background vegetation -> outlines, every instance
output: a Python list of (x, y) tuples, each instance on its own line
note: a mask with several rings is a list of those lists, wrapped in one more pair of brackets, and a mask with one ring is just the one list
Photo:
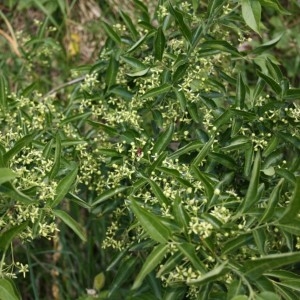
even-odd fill
[(299, 285), (300, 239), (299, 219), (300, 109), (299, 105), (300, 43), (299, 1), (234, 0), (190, 1), (60, 1), (30, 1), (4, 0), (0, 5), (0, 61), (1, 67), (0, 90), (1, 124), (0, 147), (0, 251), (0, 299), (281, 299), (298, 299), (300, 295)]

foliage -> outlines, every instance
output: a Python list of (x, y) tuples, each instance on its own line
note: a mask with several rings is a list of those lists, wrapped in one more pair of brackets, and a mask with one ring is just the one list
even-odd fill
[[(55, 257), (50, 268), (55, 282), (55, 297), (65, 299), (79, 297), (70, 290), (76, 289), (82, 293), (80, 299), (258, 299), (296, 299), (300, 296), (298, 268), (300, 258), (299, 201), (300, 186), (299, 167), (300, 162), (299, 105), (300, 90), (291, 86), (270, 50), (280, 42), (280, 36), (259, 44), (248, 37), (254, 33), (262, 34), (261, 16), (264, 10), (275, 10), (279, 15), (289, 13), (276, 1), (193, 1), (180, 3), (176, 1), (160, 1), (153, 17), (142, 2), (135, 0), (134, 5), (141, 18), (136, 25), (125, 11), (120, 13), (121, 24), (100, 23), (107, 34), (107, 41), (93, 66), (77, 68), (78, 76), (74, 90), (66, 89), (67, 97), (62, 101), (54, 97), (55, 90), (43, 96), (30, 86), (11, 94), (5, 75), (0, 82), (1, 120), (2, 124), (0, 140), (1, 226), (1, 281), (0, 299), (9, 294), (12, 299), (20, 298), (11, 278), (30, 269), (35, 299), (39, 293), (34, 285), (33, 259), (37, 262), (34, 250), (27, 246), (28, 266), (14, 260), (16, 241), (32, 246), (39, 237), (54, 238)], [(86, 245), (69, 243), (74, 237), (58, 220), (66, 224)], [(63, 255), (71, 269), (68, 274), (59, 262)], [(76, 279), (75, 268), (83, 268), (81, 276), (89, 279)], [(85, 257), (89, 264), (85, 270), (84, 262)]]

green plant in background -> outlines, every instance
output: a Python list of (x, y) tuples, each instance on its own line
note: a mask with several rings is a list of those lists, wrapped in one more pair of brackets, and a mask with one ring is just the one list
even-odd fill
[[(24, 273), (35, 266), (15, 262), (13, 238), (34, 244), (33, 239), (43, 236), (49, 238), (55, 236), (62, 250), (56, 249), (65, 258), (71, 253), (76, 258), (68, 263), (84, 269), (80, 279), (76, 279), (74, 266), (70, 272), (63, 265), (51, 266), (62, 282), (54, 284), (57, 298), (74, 299), (81, 290), (81, 299), (244, 299), (297, 299), (300, 293), (297, 282), (300, 257), (299, 202), (300, 185), (299, 174), (299, 124), (300, 120), (299, 89), (291, 88), (276, 61), (266, 53), (280, 41), (278, 37), (257, 46), (249, 37), (252, 30), (261, 34), (261, 10), (273, 9), (280, 13), (287, 13), (277, 1), (194, 1), (179, 3), (175, 1), (159, 1), (155, 15), (151, 17), (144, 3), (134, 0), (134, 4), (140, 16), (138, 24), (134, 24), (126, 12), (120, 12), (120, 24), (100, 23), (109, 37), (97, 61), (63, 103), (50, 95), (44, 97), (29, 88), (10, 95), (5, 79), (1, 79), (1, 166), (0, 170), (1, 206), (2, 293), (18, 299), (18, 294), (11, 279), (17, 271)], [(59, 218), (83, 240), (87, 240), (88, 248), (73, 247), (68, 240), (74, 238), (56, 223)], [(40, 297), (32, 279), (34, 298)], [(32, 250), (27, 251), (30, 262), (35, 257)], [(80, 260), (88, 259), (87, 269)], [(79, 253), (87, 248), (87, 256)], [(63, 209), (58, 207), (65, 198)], [(245, 48), (250, 43), (254, 49)], [(88, 69), (78, 68), (79, 73)], [(84, 288), (90, 288), (85, 296)]]

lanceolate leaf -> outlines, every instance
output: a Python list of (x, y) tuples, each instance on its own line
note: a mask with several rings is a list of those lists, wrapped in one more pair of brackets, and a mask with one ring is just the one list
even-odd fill
[(282, 90), (281, 89), (280, 85), (273, 79), (269, 76), (265, 74), (260, 71), (257, 71), (257, 72), (259, 76), (260, 77), (268, 84), (277, 95), (280, 95)]
[(5, 78), (1, 73), (0, 78), (0, 108), (4, 113), (7, 107), (7, 99), (6, 82)]
[(60, 167), (61, 151), (62, 147), (61, 146), (61, 139), (59, 135), (60, 134), (57, 134), (56, 139), (56, 146), (55, 150), (54, 163), (50, 171), (49, 175), (49, 179), (53, 179), (56, 175), (58, 172)]
[(236, 106), (240, 108), (241, 109), (243, 109), (245, 104), (246, 88), (241, 74), (239, 74), (238, 77), (237, 81), (236, 94)]
[(108, 68), (106, 72), (106, 76), (105, 79), (107, 87), (109, 88), (113, 85), (115, 84), (116, 80), (117, 73), (119, 64), (118, 63), (115, 58), (112, 54), (109, 63)]
[(175, 127), (174, 124), (171, 124), (158, 138), (153, 148), (153, 153), (155, 154), (159, 154), (166, 149), (166, 148), (170, 143), (171, 142)]
[(86, 233), (83, 227), (77, 222), (68, 214), (64, 211), (60, 210), (53, 210), (53, 214), (57, 217), (61, 219), (67, 226), (71, 228), (74, 232), (82, 241), (86, 241)]
[(143, 95), (142, 94), (142, 98), (157, 97), (155, 96), (161, 95), (168, 92), (171, 88), (171, 85), (167, 83), (165, 83), (161, 85), (161, 86), (153, 88), (149, 90)]
[(162, 60), (163, 55), (166, 43), (166, 40), (163, 31), (162, 27), (160, 26), (158, 29), (154, 39), (154, 57), (158, 60)]
[(288, 202), (288, 206), (286, 209), (283, 213), (282, 217), (280, 218), (280, 222), (283, 223), (287, 223), (292, 221), (298, 214), (300, 210), (300, 200), (299, 202), (300, 196), (300, 176), (296, 177), (296, 184), (294, 192), (292, 197), (289, 203)]
[(171, 232), (168, 227), (165, 226), (161, 221), (158, 216), (155, 215), (151, 213), (144, 208), (142, 208), (132, 197), (130, 200), (130, 206), (132, 210), (141, 224), (144, 229), (149, 235), (151, 238), (157, 242), (162, 243), (166, 243), (169, 239), (171, 236)]
[(247, 212), (249, 208), (251, 208), (257, 200), (259, 180), (260, 174), (260, 169), (261, 159), (259, 151), (258, 153), (257, 151), (253, 166), (249, 185), (246, 195), (242, 203), (241, 210), (241, 212)]
[(259, 1), (257, 0), (240, 0), (242, 7), (242, 14), (245, 21), (247, 25), (257, 33), (259, 34), (259, 29), (261, 14), (261, 5)]
[(134, 40), (136, 40), (138, 37), (138, 30), (137, 32), (136, 27), (133, 23), (131, 19), (125, 12), (121, 11), (119, 12), (121, 17), (129, 30)]
[(187, 284), (190, 285), (194, 285), (199, 286), (210, 282), (214, 282), (215, 280), (221, 276), (222, 276), (227, 272), (227, 268), (226, 267), (227, 263), (226, 261), (222, 263), (221, 264), (210, 271), (199, 277), (199, 279), (192, 279), (188, 280)]
[(104, 22), (102, 22), (102, 25), (104, 29), (108, 35), (116, 44), (120, 44), (121, 43), (121, 39), (120, 37), (113, 29), (108, 23)]
[(201, 164), (202, 160), (206, 157), (214, 141), (214, 140), (215, 137), (213, 135), (210, 139), (204, 146), (200, 151), (192, 163), (194, 165), (197, 167)]
[(198, 257), (196, 253), (194, 245), (193, 245), (189, 243), (181, 243), (177, 244), (177, 247), (180, 251), (192, 264), (196, 270), (198, 270), (202, 273), (206, 273), (205, 267), (201, 261)]
[(56, 195), (51, 205), (51, 207), (54, 207), (58, 205), (63, 199), (70, 190), (71, 186), (73, 185), (77, 175), (78, 169), (76, 165), (59, 183), (58, 184), (56, 190)]
[(123, 192), (124, 191), (130, 187), (127, 186), (121, 186), (116, 188), (110, 189), (108, 189), (108, 190), (104, 192), (96, 198), (92, 205), (92, 207), (94, 207), (99, 204), (109, 199), (118, 194)]
[(243, 268), (243, 273), (249, 278), (253, 280), (254, 280), (261, 276), (265, 272), (287, 265), (295, 263), (300, 261), (300, 252), (290, 252), (286, 253), (274, 254), (252, 260), (245, 261)]
[(156, 246), (149, 255), (143, 265), (141, 270), (136, 278), (132, 287), (132, 289), (136, 289), (140, 287), (145, 277), (160, 264), (162, 260), (166, 254), (168, 250), (168, 245), (166, 244), (162, 244), (157, 246)]

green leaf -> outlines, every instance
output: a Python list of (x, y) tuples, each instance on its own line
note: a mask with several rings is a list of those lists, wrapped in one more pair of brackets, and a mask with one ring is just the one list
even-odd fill
[(288, 206), (283, 213), (282, 216), (279, 221), (281, 223), (287, 223), (293, 220), (298, 214), (300, 210), (300, 200), (299, 202), (300, 196), (300, 176), (299, 176), (297, 177), (296, 178), (296, 185), (294, 190), (293, 195), (289, 202)]
[(23, 223), (19, 225), (17, 225), (3, 232), (1, 232), (0, 237), (0, 249), (4, 251), (9, 247), (14, 238), (15, 238), (21, 233), (25, 230), (28, 225), (27, 223)]
[(142, 285), (144, 278), (160, 264), (162, 260), (168, 251), (168, 247), (170, 247), (166, 244), (162, 244), (155, 247), (154, 247), (152, 251), (147, 258), (145, 262), (144, 262), (141, 270), (137, 276), (132, 287), (132, 289), (136, 289), (140, 287)]
[(284, 8), (282, 6), (278, 0), (259, 0), (262, 6), (274, 9), (280, 13), (286, 15), (290, 15), (291, 13)]
[(253, 166), (249, 185), (246, 195), (241, 204), (241, 213), (246, 212), (260, 199), (257, 199), (258, 194), (258, 190), (260, 173), (261, 158), (259, 152), (257, 152), (256, 155)]
[(153, 181), (149, 179), (147, 179), (147, 180), (151, 187), (153, 193), (156, 197), (159, 202), (162, 206), (165, 204), (169, 204), (169, 200), (164, 194), (161, 188)]
[(93, 288), (98, 291), (99, 291), (104, 287), (105, 281), (105, 276), (103, 272), (101, 272), (95, 276), (93, 282)]
[(186, 111), (187, 101), (184, 93), (181, 89), (181, 91), (176, 90), (178, 89), (173, 89), (176, 95), (176, 97), (179, 102), (182, 112), (185, 112)]
[(125, 74), (129, 76), (132, 77), (141, 77), (146, 75), (150, 70), (150, 68), (146, 68), (144, 69), (139, 71), (128, 73)]
[(164, 49), (165, 49), (166, 41), (163, 31), (162, 26), (160, 26), (157, 30), (154, 40), (154, 55), (155, 59), (159, 60), (161, 61), (163, 57)]
[(204, 274), (206, 273), (205, 267), (199, 258), (196, 253), (195, 246), (190, 243), (178, 243), (176, 245), (180, 252), (189, 260), (196, 270), (197, 270)]
[(257, 295), (256, 300), (280, 300), (281, 298), (276, 294), (272, 292), (266, 291), (264, 291)]
[(207, 176), (199, 170), (199, 168), (194, 165), (191, 166), (192, 175), (203, 184), (205, 190), (205, 194), (208, 199), (212, 198), (214, 191), (213, 183), (211, 181), (208, 176)]
[(3, 155), (3, 161), (7, 163), (9, 162), (11, 158), (21, 151), (24, 147), (28, 146), (32, 141), (34, 139), (35, 135), (34, 132), (23, 137), (17, 141), (15, 143), (13, 147), (7, 152)]
[(57, 217), (61, 219), (67, 226), (71, 228), (74, 232), (81, 240), (85, 242), (87, 240), (86, 233), (83, 227), (77, 222), (68, 214), (64, 211), (55, 209), (54, 211), (53, 209), (53, 214)]
[(149, 90), (144, 94), (142, 96), (143, 99), (151, 97), (155, 97), (159, 95), (161, 95), (167, 93), (171, 89), (171, 85), (167, 83), (165, 83), (161, 85), (161, 86), (153, 88)]
[(227, 267), (226, 269), (227, 264), (226, 260), (225, 262), (223, 262), (218, 266), (206, 273), (198, 279), (189, 279), (187, 282), (188, 285), (194, 285), (198, 286), (199, 285), (203, 285), (211, 282), (215, 282), (218, 278), (222, 276), (227, 272)]
[(260, 71), (257, 71), (257, 72), (259, 76), (260, 77), (268, 84), (277, 95), (280, 95), (282, 91), (281, 87), (274, 79), (269, 76), (265, 74)]
[(216, 162), (221, 164), (229, 169), (236, 170), (238, 166), (236, 162), (231, 156), (220, 153), (214, 152), (212, 152), (207, 155), (213, 160), (216, 161)]
[(283, 97), (284, 100), (296, 100), (300, 98), (300, 88), (290, 88), (292, 89), (288, 89), (286, 93)]
[(241, 108), (239, 109), (244, 109), (245, 103), (246, 89), (244, 81), (243, 81), (241, 73), (238, 76), (237, 80), (236, 93), (236, 107)]
[(252, 280), (254, 280), (258, 278), (266, 272), (280, 267), (299, 262), (300, 260), (300, 253), (298, 252), (286, 252), (288, 253), (273, 254), (263, 257), (245, 261), (242, 270), (245, 275), (246, 276)]
[(136, 40), (138, 37), (138, 30), (137, 32), (136, 27), (133, 23), (130, 17), (131, 16), (129, 16), (123, 11), (119, 11), (119, 13), (124, 22), (126, 26), (129, 30), (134, 40)]
[(129, 278), (131, 278), (132, 274), (136, 271), (136, 265), (138, 261), (136, 257), (129, 257), (119, 265), (119, 267), (111, 285), (109, 288), (108, 298), (113, 299), (119, 299), (119, 297), (115, 298), (116, 297), (111, 297), (115, 292), (120, 290), (121, 289), (121, 285)]
[(231, 45), (227, 42), (222, 40), (211, 40), (201, 43), (201, 50), (209, 50), (209, 51), (213, 50), (217, 50), (222, 52), (226, 52), (231, 54), (235, 56), (241, 56), (241, 55), (237, 50), (236, 48)]
[(147, 174), (151, 175), (152, 171), (154, 171), (157, 167), (161, 166), (162, 162), (166, 159), (167, 155), (167, 152), (162, 152), (149, 167), (147, 170)]
[(252, 234), (246, 233), (248, 234), (244, 234), (238, 235), (238, 236), (231, 239), (224, 243), (222, 250), (223, 250), (222, 254), (224, 255), (230, 253), (231, 253), (239, 249), (243, 246), (249, 244), (249, 242), (253, 240)]
[(170, 126), (161, 134), (160, 135), (157, 140), (153, 147), (153, 151), (151, 151), (155, 154), (159, 154), (166, 149), (166, 148), (170, 143), (171, 142), (175, 127), (174, 124), (170, 124)]
[(73, 185), (75, 180), (77, 176), (78, 171), (78, 167), (76, 165), (58, 184), (56, 190), (56, 195), (51, 205), (52, 208), (57, 206), (64, 198), (68, 192), (69, 192), (72, 185)]
[(169, 156), (172, 159), (178, 158), (180, 156), (184, 154), (187, 154), (194, 151), (194, 150), (198, 150), (203, 147), (203, 143), (199, 141), (193, 141), (191, 142), (177, 150)]
[(134, 69), (138, 71), (146, 69), (147, 67), (144, 63), (140, 61), (140, 60), (130, 56), (124, 56), (126, 55), (122, 56), (121, 57), (121, 58), (123, 61)]
[(154, 31), (150, 31), (150, 32), (144, 35), (135, 43), (127, 50), (127, 53), (133, 52), (135, 50), (145, 42), (147, 38), (152, 36), (153, 34), (154, 36)]
[[(173, 82), (177, 82), (183, 78), (189, 66), (189, 63), (187, 63), (179, 65), (173, 75)], [(183, 91), (182, 91), (178, 92), (178, 90), (177, 93), (179, 93), (180, 96), (180, 92), (184, 95)]]
[(199, 152), (195, 159), (193, 160), (192, 164), (197, 167), (201, 164), (202, 160), (207, 156), (213, 143), (215, 139), (215, 138), (213, 135), (210, 139)]
[(207, 12), (208, 14), (208, 18), (211, 19), (220, 11), (222, 11), (223, 7), (224, 4), (225, 6), (226, 0), (210, 0), (212, 1), (208, 1), (208, 8)]
[(259, 54), (263, 53), (263, 52), (268, 50), (275, 46), (280, 40), (282, 38), (283, 34), (281, 34), (279, 35), (273, 39), (255, 48), (252, 52), (254, 54)]
[(114, 136), (118, 135), (118, 131), (114, 128), (112, 127), (99, 122), (88, 120), (87, 123), (91, 125), (93, 127), (97, 129), (101, 129), (102, 130), (110, 136)]
[(235, 296), (231, 299), (229, 300), (249, 300), (248, 296), (242, 295), (237, 295)]
[(260, 21), (261, 17), (261, 5), (259, 1), (257, 0), (240, 0), (240, 2), (242, 6), (242, 15), (247, 25), (253, 30), (257, 33), (259, 34)]
[(157, 272), (157, 277), (160, 277), (165, 274), (170, 272), (172, 270), (182, 262), (183, 256), (181, 252), (179, 251), (177, 251), (177, 252), (170, 256), (166, 261), (159, 269), (158, 274)]
[(265, 86), (265, 81), (261, 78), (259, 78), (256, 85), (254, 90), (253, 92), (253, 96), (252, 96), (254, 104), (259, 98), (259, 97), (261, 94)]
[(94, 207), (99, 204), (102, 203), (116, 195), (123, 192), (124, 191), (130, 187), (126, 186), (121, 186), (116, 188), (110, 189), (104, 192), (99, 196), (98, 196), (92, 204), (92, 207)]
[(155, 215), (151, 213), (144, 208), (143, 208), (132, 198), (130, 198), (130, 207), (136, 216), (143, 228), (149, 235), (154, 241), (161, 243), (167, 243), (171, 236), (171, 232), (168, 227), (165, 226), (161, 221), (158, 216)]
[(288, 288), (292, 290), (300, 292), (299, 279), (289, 279), (291, 280), (286, 280), (278, 282), (275, 283), (278, 285), (283, 286)]
[(13, 171), (8, 168), (0, 168), (0, 184), (1, 184), (8, 181), (15, 179), (17, 176), (17, 174), (13, 172)]
[(294, 235), (299, 236), (300, 236), (300, 229), (299, 224), (300, 218), (294, 218), (296, 219), (292, 220), (288, 223), (281, 223), (277, 224), (278, 227), (285, 232), (287, 232)]
[(1, 108), (2, 112), (5, 112), (7, 108), (7, 86), (5, 77), (1, 74), (0, 75), (0, 110)]
[(101, 21), (101, 23), (103, 27), (103, 28), (109, 37), (117, 44), (121, 44), (121, 39), (120, 37), (109, 24), (103, 21), (102, 23)]
[(60, 124), (63, 125), (70, 123), (71, 123), (78, 120), (81, 121), (86, 119), (93, 114), (90, 112), (84, 112), (86, 113), (82, 113), (74, 115), (70, 117), (66, 118), (62, 120), (61, 120)]
[(52, 180), (57, 174), (60, 168), (60, 161), (62, 153), (61, 140), (60, 136), (58, 133), (56, 136), (56, 145), (55, 149), (54, 162), (52, 167), (49, 173), (49, 179)]
[(115, 59), (114, 55), (111, 55), (108, 67), (106, 72), (105, 81), (108, 89), (109, 88), (115, 84), (116, 80), (117, 72), (118, 72), (119, 64), (117, 60)]
[(0, 278), (0, 300), (21, 300), (21, 297), (14, 284), (14, 282), (10, 279), (4, 278)]
[(0, 192), (7, 194), (10, 198), (20, 202), (24, 204), (32, 204), (36, 201), (34, 200), (22, 192), (20, 191), (13, 185), (9, 182), (6, 182), (1, 185), (0, 186)]
[(182, 34), (187, 41), (191, 43), (192, 39), (192, 33), (190, 29), (187, 25), (184, 20), (184, 17), (182, 13), (179, 9), (173, 7), (169, 1), (169, 11), (173, 16)]
[(272, 191), (270, 196), (267, 202), (267, 206), (264, 213), (261, 218), (260, 223), (264, 223), (267, 222), (273, 217), (275, 210), (276, 207), (280, 197), (281, 189), (283, 182), (281, 179)]
[(242, 150), (247, 149), (251, 147), (251, 142), (249, 138), (245, 136), (235, 136), (235, 137), (230, 140), (229, 139), (229, 143), (227, 146), (223, 147), (223, 150), (228, 151), (238, 150)]

